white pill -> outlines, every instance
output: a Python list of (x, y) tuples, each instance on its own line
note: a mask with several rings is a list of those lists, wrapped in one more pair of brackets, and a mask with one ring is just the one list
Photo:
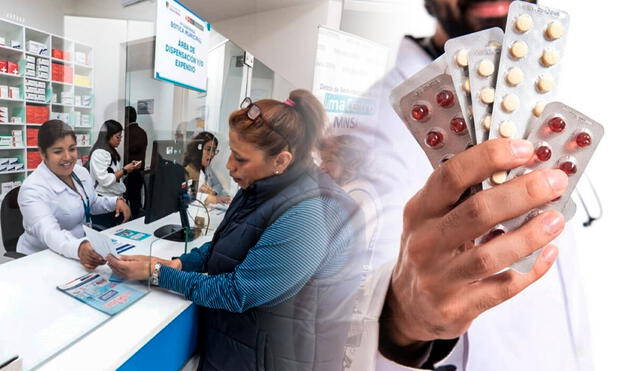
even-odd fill
[(558, 39), (563, 36), (564, 32), (564, 28), (562, 24), (558, 21), (554, 21), (550, 23), (547, 26), (545, 33), (546, 38), (553, 41), (554, 40)]
[(485, 77), (491, 76), (494, 72), (495, 70), (495, 66), (493, 62), (487, 59), (483, 59), (478, 65), (477, 71), (480, 76)]
[(463, 83), (463, 89), (466, 93), (470, 93), (471, 90), (470, 85), (470, 79), (466, 77)]
[(523, 73), (521, 69), (517, 67), (513, 67), (507, 72), (506, 79), (507, 83), (511, 86), (516, 86), (522, 82), (524, 78), (524, 77)]
[(455, 57), (456, 63), (461, 67), (467, 67), (468, 65), (468, 50), (464, 49), (460, 49), (462, 50), (459, 50)]
[(510, 54), (515, 58), (519, 59), (525, 57), (528, 53), (528, 47), (526, 43), (522, 41), (516, 41), (511, 45), (510, 50)]
[(516, 95), (512, 94), (509, 94), (505, 96), (504, 97), (501, 104), (503, 110), (506, 112), (510, 113), (516, 111), (519, 106), (519, 99)]
[(495, 96), (495, 92), (493, 88), (488, 87), (483, 89), (482, 89), (480, 93), (480, 98), (482, 102), (486, 104), (490, 104), (494, 102)]
[(543, 66), (549, 67), (554, 65), (558, 63), (559, 57), (558, 53), (555, 50), (551, 49), (545, 49), (545, 50), (542, 55), (540, 60)]
[(513, 122), (509, 121), (505, 121), (500, 124), (499, 130), (499, 134), (503, 137), (506, 138), (511, 138), (515, 135), (516, 131), (516, 128)]
[(536, 84), (537, 90), (541, 93), (546, 93), (550, 91), (554, 88), (555, 85), (554, 80), (552, 76), (547, 74), (544, 74), (540, 76), (539, 77)]
[(507, 179), (507, 172), (503, 170), (493, 173), (491, 176), (491, 182), (495, 185), (503, 184)]
[(489, 131), (491, 127), (491, 124), (492, 116), (489, 114), (483, 118), (482, 122), (481, 122), (484, 129), (488, 131)]
[(526, 32), (532, 28), (533, 22), (532, 17), (527, 14), (522, 14), (516, 18), (515, 26), (516, 30), (522, 33)]
[(533, 109), (533, 113), (536, 117), (540, 117), (541, 116), (543, 112), (545, 107), (546, 107), (546, 103), (541, 101), (539, 103), (538, 101)]

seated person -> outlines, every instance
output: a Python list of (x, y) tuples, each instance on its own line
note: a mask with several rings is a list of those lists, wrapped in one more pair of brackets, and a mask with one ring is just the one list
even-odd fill
[(30, 254), (49, 248), (57, 253), (69, 258), (78, 259), (89, 270), (105, 263), (104, 259), (94, 251), (82, 228), (83, 223), (90, 225), (90, 214), (101, 214), (115, 211), (116, 216), (122, 214), (126, 222), (130, 216), (130, 209), (122, 198), (114, 196), (98, 196), (93, 186), (93, 181), (86, 169), (76, 164), (77, 159), (76, 136), (72, 128), (60, 120), (51, 120), (44, 123), (38, 133), (38, 144), (43, 161), (24, 182), (19, 192), (18, 201), (23, 217), (24, 233), (18, 240), (17, 251), (24, 254)]
[(228, 204), (231, 198), (227, 195), (218, 195), (208, 183), (208, 177), (205, 170), (209, 165), (214, 156), (218, 153), (218, 140), (212, 133), (204, 131), (196, 135), (187, 146), (184, 163), (184, 166), (191, 184), (192, 194), (196, 195), (197, 199), (208, 205), (218, 203)]

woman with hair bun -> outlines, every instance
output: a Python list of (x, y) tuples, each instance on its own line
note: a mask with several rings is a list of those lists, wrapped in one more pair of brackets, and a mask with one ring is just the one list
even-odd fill
[(312, 156), (327, 120), (322, 104), (307, 90), (294, 90), (284, 102), (266, 98), (253, 103), (248, 97), (229, 119), (229, 137), (231, 152), (227, 165), (230, 175), (241, 188), (232, 201), (211, 242), (171, 261), (141, 256), (125, 257), (119, 260), (108, 257), (109, 264), (116, 273), (129, 279), (144, 279), (150, 276), (152, 283), (179, 293), (202, 307), (200, 370), (341, 370), (349, 322), (353, 308), (353, 296), (360, 283), (362, 266), (351, 246), (360, 246), (353, 218), (360, 215), (357, 205), (323, 172), (314, 164)]

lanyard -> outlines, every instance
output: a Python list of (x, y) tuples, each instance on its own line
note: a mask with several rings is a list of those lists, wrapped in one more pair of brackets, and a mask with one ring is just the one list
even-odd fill
[(85, 224), (91, 227), (91, 210), (89, 197), (81, 181), (78, 176), (74, 173), (72, 173), (72, 178), (81, 186), (82, 190), (85, 195), (83, 198), (79, 191), (65, 182), (62, 182), (66, 185), (76, 193), (79, 195), (82, 201), (84, 210)]

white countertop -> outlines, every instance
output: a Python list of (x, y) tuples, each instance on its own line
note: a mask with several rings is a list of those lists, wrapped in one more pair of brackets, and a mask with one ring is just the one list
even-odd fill
[[(154, 288), (144, 297), (116, 316), (111, 317), (57, 290), (56, 286), (74, 279), (87, 272), (77, 261), (65, 258), (49, 250), (35, 254), (0, 265), (0, 360), (16, 354), (23, 358), (25, 371), (52, 357), (39, 369), (46, 370), (86, 370), (89, 365), (91, 370), (113, 370), (123, 363), (191, 304), (180, 295), (162, 289)], [(127, 255), (141, 254), (148, 255), (152, 247), (152, 255), (164, 258), (180, 255), (184, 250), (184, 243), (159, 240), (153, 236), (141, 241), (121, 239), (137, 246), (127, 251)], [(177, 213), (145, 226), (143, 217), (103, 232), (111, 234), (120, 229), (126, 228), (151, 234), (157, 228), (168, 223), (179, 224), (179, 217)], [(189, 244), (189, 249), (209, 241), (214, 233), (210, 231)], [(214, 210), (211, 214), (211, 226), (217, 226), (223, 217)], [(108, 277), (111, 273), (107, 266), (101, 266), (96, 271), (103, 273)], [(147, 289), (145, 284), (128, 282), (138, 288)]]

